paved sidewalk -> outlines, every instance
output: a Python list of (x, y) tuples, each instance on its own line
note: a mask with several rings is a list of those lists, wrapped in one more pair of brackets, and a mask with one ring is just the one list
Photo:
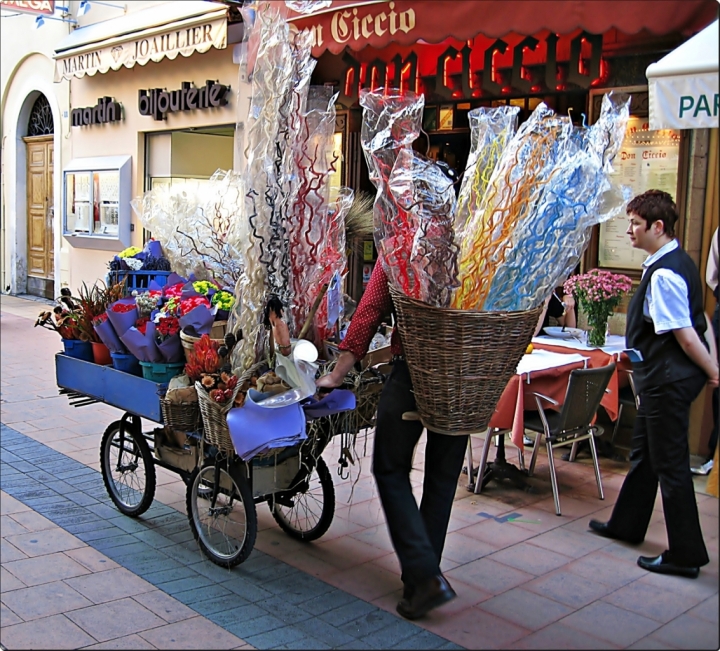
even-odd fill
[[(32, 328), (32, 322), (42, 305), (4, 295), (0, 302), (1, 374), (0, 501), (2, 508), (2, 580), (0, 641), (5, 648), (261, 648), (657, 648), (718, 649), (718, 499), (697, 492), (702, 525), (711, 560), (696, 581), (646, 573), (635, 565), (636, 556), (657, 554), (667, 546), (659, 500), (645, 543), (637, 548), (597, 537), (586, 529), (588, 519), (607, 518), (628, 466), (602, 459), (605, 502), (598, 501), (590, 464), (557, 462), (563, 517), (555, 516), (545, 457), (540, 453), (532, 494), (491, 483), (480, 497), (468, 493), (461, 476), (442, 567), (460, 597), (414, 624), (398, 617), (393, 609), (400, 595), (399, 568), (387, 534), (370, 467), (371, 440), (358, 439), (356, 464), (347, 479), (338, 476), (338, 440), (323, 454), (333, 474), (337, 496), (336, 516), (328, 533), (314, 544), (299, 544), (280, 531), (265, 505), (258, 505), (259, 533), (255, 549), (247, 562), (229, 572), (209, 563), (193, 542), (185, 513), (185, 485), (173, 474), (159, 468), (157, 497), (150, 510), (137, 521), (123, 516), (109, 502), (99, 473), (98, 448), (103, 430), (122, 413), (104, 404), (75, 409), (56, 393), (53, 354), (61, 348), (57, 334)], [(424, 460), (420, 444), (412, 478), (419, 495)], [(701, 492), (705, 478), (699, 478), (695, 487)]]

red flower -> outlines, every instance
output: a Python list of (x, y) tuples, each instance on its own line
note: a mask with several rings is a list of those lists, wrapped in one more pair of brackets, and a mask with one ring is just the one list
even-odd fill
[(211, 305), (209, 300), (204, 296), (197, 296), (184, 299), (180, 302), (180, 311), (181, 315), (186, 315), (193, 309), (201, 305), (203, 305), (209, 309), (210, 309)]
[(166, 317), (161, 319), (160, 319), (156, 326), (156, 332), (160, 341), (163, 341), (167, 338), (179, 333), (180, 329), (179, 323), (177, 317)]
[(106, 312), (103, 313), (93, 318), (93, 325), (99, 325), (103, 323), (108, 320), (107, 319), (108, 317)]
[(177, 283), (169, 287), (165, 287), (163, 291), (165, 297), (180, 297), (181, 293), (182, 293), (182, 289), (185, 283)]
[(144, 316), (139, 318), (136, 322), (135, 326), (143, 335), (146, 334), (147, 326), (150, 317)]
[(136, 309), (136, 305), (133, 303), (130, 304), (126, 303), (115, 303), (112, 307), (112, 311), (119, 313), (126, 313)]

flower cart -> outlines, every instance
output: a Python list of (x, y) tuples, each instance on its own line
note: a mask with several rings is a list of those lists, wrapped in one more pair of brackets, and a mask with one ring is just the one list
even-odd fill
[[(156, 465), (174, 472), (187, 484), (186, 502), (189, 524), (201, 548), (212, 562), (228, 568), (243, 562), (253, 549), (257, 530), (256, 504), (267, 502), (276, 521), (287, 534), (306, 542), (318, 539), (329, 529), (335, 510), (335, 494), (331, 475), (321, 455), (334, 434), (331, 417), (355, 409), (355, 399), (351, 391), (335, 390), (324, 398), (272, 409), (257, 408), (240, 423), (240, 427), (274, 429), (287, 432), (289, 439), (307, 426), (307, 437), (299, 442), (255, 456), (249, 461), (242, 460), (227, 440), (210, 443), (202, 431), (181, 431), (164, 427), (162, 402), (167, 386), (132, 374), (58, 353), (55, 358), (57, 381), (61, 391), (77, 407), (102, 402), (125, 411), (121, 419), (110, 424), (103, 435), (100, 446), (101, 473), (109, 496), (120, 511), (130, 517), (138, 517), (151, 506), (156, 486)], [(143, 431), (141, 418), (158, 425), (149, 431)]]

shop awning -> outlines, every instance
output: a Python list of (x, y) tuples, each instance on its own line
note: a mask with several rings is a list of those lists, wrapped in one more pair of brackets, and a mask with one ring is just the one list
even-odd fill
[(159, 61), (166, 57), (174, 60), (180, 54), (187, 57), (196, 52), (206, 52), (212, 47), (223, 49), (227, 46), (227, 7), (215, 3), (192, 0), (185, 2), (168, 2), (119, 17), (76, 29), (59, 43), (55, 50), (55, 81), (106, 72), (111, 69), (116, 70), (123, 66), (130, 68), (137, 64), (144, 65), (151, 61)]
[(357, 51), (367, 46), (382, 48), (393, 42), (402, 45), (411, 45), (421, 40), (431, 43), (438, 43), (450, 37), (460, 40), (472, 39), (479, 34), (499, 38), (511, 32), (530, 35), (546, 29), (559, 34), (567, 34), (579, 28), (595, 34), (601, 34), (612, 28), (631, 35), (645, 29), (653, 34), (695, 33), (717, 18), (717, 0), (611, 0), (603, 2), (588, 0), (515, 0), (510, 3), (505, 0), (334, 0), (329, 8), (307, 15), (291, 13), (289, 19), (301, 29), (312, 28), (314, 32), (313, 56), (318, 56), (327, 50), (337, 54), (346, 48)]
[(657, 62), (649, 66), (646, 72), (649, 84), (649, 113), (651, 130), (673, 129), (718, 128), (718, 115), (720, 102), (718, 76), (718, 49), (719, 43), (718, 20)]

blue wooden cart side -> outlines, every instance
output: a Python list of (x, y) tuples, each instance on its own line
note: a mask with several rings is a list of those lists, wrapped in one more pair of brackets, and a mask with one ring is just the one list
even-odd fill
[(110, 366), (103, 366), (67, 356), (63, 353), (57, 353), (55, 358), (57, 386), (94, 398), (107, 404), (158, 423), (163, 422), (159, 398), (165, 393), (167, 386), (115, 369)]

